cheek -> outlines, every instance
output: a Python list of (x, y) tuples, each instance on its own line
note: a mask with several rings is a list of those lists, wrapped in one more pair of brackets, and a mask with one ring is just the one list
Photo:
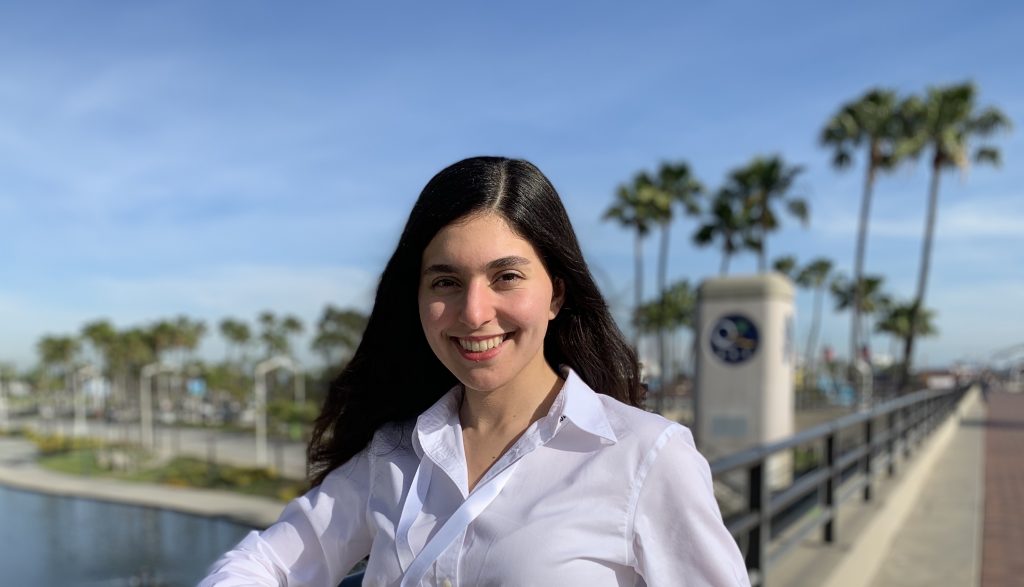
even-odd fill
[(551, 310), (550, 298), (532, 296), (520, 299), (509, 306), (509, 311), (515, 318), (519, 322), (523, 324), (531, 324), (536, 325), (541, 324), (546, 325), (550, 318)]
[(420, 302), (420, 314), (421, 322), (425, 331), (430, 332), (444, 325), (445, 319), (447, 312), (447, 305), (444, 301), (435, 300), (431, 301)]

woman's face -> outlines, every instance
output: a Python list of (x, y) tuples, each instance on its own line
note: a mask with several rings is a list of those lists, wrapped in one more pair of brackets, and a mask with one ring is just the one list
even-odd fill
[(549, 320), (555, 318), (564, 297), (558, 292), (533, 246), (513, 232), (502, 217), (490, 213), (470, 217), (448, 225), (436, 234), (423, 252), (418, 298), (421, 323), (430, 347), (438, 358), (469, 390), (494, 391), (513, 385), (543, 384), (551, 371), (543, 356), (543, 343)]

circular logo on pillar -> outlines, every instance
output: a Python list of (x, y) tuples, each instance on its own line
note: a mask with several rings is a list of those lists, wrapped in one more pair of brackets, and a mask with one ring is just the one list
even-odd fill
[(756, 352), (759, 345), (759, 333), (753, 321), (745, 316), (737, 314), (730, 314), (718, 319), (714, 324), (710, 332), (710, 346), (713, 353), (721, 360), (728, 364), (740, 364), (751, 358)]

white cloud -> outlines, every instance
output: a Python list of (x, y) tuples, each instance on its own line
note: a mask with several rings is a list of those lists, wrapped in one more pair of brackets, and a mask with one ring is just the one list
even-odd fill
[[(939, 206), (936, 233), (942, 239), (1006, 238), (1024, 240), (1024, 197), (985, 197), (966, 200)], [(870, 234), (877, 237), (921, 239), (924, 227), (924, 210), (910, 214), (903, 214), (894, 217), (872, 218), (869, 228)], [(811, 226), (815, 231), (830, 237), (854, 238), (858, 220), (853, 216), (824, 218)]]

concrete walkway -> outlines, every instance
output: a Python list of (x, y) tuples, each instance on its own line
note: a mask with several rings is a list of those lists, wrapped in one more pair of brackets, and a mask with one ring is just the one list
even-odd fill
[(13, 438), (0, 438), (0, 485), (29, 491), (165, 509), (203, 516), (224, 518), (242, 524), (262, 529), (274, 522), (285, 505), (275, 500), (223, 491), (172, 487), (168, 486), (62, 474), (46, 470), (36, 464), (36, 449), (34, 444), (25, 440)]
[(950, 587), (974, 587), (979, 585), (981, 553), (981, 535), (985, 492), (984, 488), (985, 432), (983, 426), (986, 408), (982, 402), (974, 401), (961, 415), (956, 431), (948, 446), (935, 462), (913, 506), (892, 542), (887, 555), (870, 584), (875, 587), (929, 587), (939, 585)]

